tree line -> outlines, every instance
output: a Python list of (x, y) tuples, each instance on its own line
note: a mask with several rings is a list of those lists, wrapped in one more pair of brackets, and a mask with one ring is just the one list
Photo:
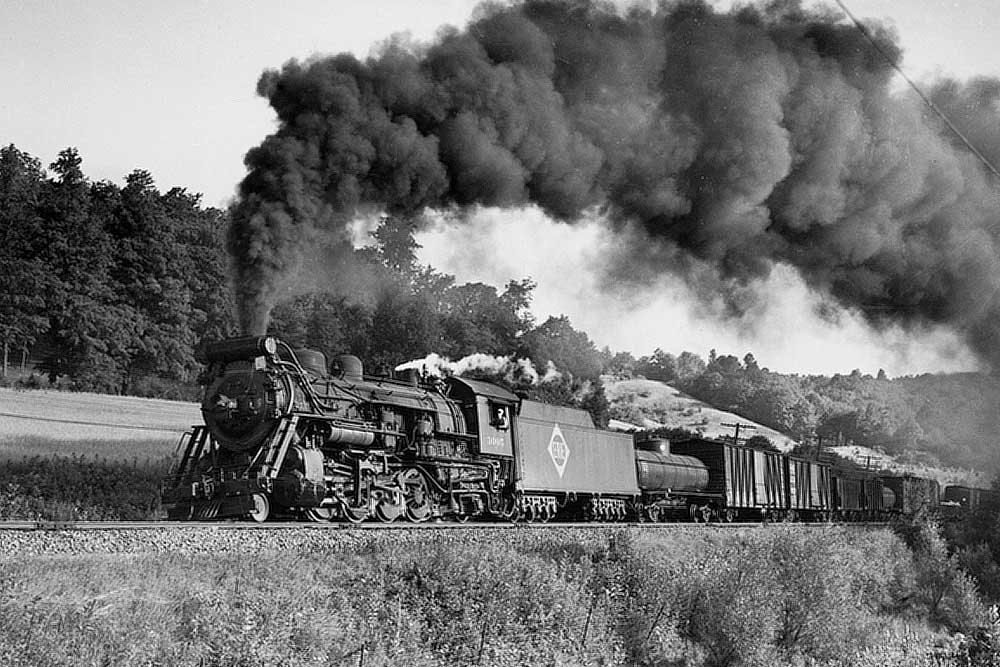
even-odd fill
[[(930, 375), (893, 379), (854, 372), (830, 377), (780, 374), (761, 367), (751, 353), (738, 357), (711, 351), (706, 359), (688, 350), (676, 355), (658, 349), (645, 357), (599, 348), (563, 315), (536, 322), (530, 312), (534, 283), (528, 278), (512, 280), (502, 289), (480, 283), (458, 283), (454, 277), (418, 263), (414, 220), (386, 215), (371, 235), (370, 244), (358, 249), (336, 248), (336, 267), (309, 267), (310, 286), (288, 294), (272, 312), (269, 332), (331, 356), (345, 351), (358, 355), (374, 370), (436, 353), (454, 360), (475, 353), (529, 359), (542, 375), (550, 366), (559, 371), (540, 384), (483, 370), (477, 375), (508, 385), (538, 399), (585, 407), (602, 426), (610, 416), (601, 375), (639, 375), (673, 384), (690, 395), (803, 440), (874, 445), (894, 454), (924, 450), (947, 464), (982, 465), (996, 456), (992, 446), (1000, 425), (1000, 387), (992, 376), (977, 374)], [(177, 187), (161, 193), (148, 171), (136, 170), (124, 177), (124, 186), (86, 178), (78, 150), (67, 147), (46, 170), (37, 159), (11, 145), (0, 149), (0, 311), (4, 373), (10, 358), (27, 349), (47, 381), (70, 389), (176, 398), (197, 398), (198, 348), (209, 341), (237, 334), (225, 241), (229, 212), (201, 205), (200, 196)]]
[[(201, 206), (200, 196), (178, 187), (160, 193), (148, 171), (136, 170), (126, 176), (124, 187), (106, 181), (92, 182), (85, 176), (77, 149), (65, 148), (45, 170), (38, 159), (10, 144), (0, 150), (0, 296), (0, 337), (5, 375), (12, 354), (28, 350), (48, 383), (70, 389), (174, 398), (195, 398), (200, 367), (196, 352), (208, 342), (237, 334), (226, 248), (227, 211)], [(339, 277), (350, 271), (349, 280), (340, 281), (318, 269), (317, 286), (291, 293), (274, 309), (268, 330), (295, 345), (316, 349), (330, 356), (347, 350), (366, 360), (370, 368), (388, 367), (435, 352), (455, 359), (474, 353), (531, 358), (539, 369), (554, 363), (561, 373), (543, 387), (524, 381), (517, 387), (538, 396), (577, 405), (597, 405), (595, 416), (603, 422), (599, 353), (590, 339), (561, 316), (536, 324), (529, 311), (534, 283), (529, 279), (511, 280), (503, 290), (479, 283), (458, 284), (454, 277), (417, 264), (413, 220), (386, 217), (372, 234), (371, 244), (358, 250), (338, 248)]]
[(676, 356), (658, 349), (651, 355), (635, 359), (623, 352), (613, 357), (609, 371), (637, 375), (670, 383), (695, 398), (787, 434), (811, 447), (855, 444), (871, 447), (915, 463), (994, 469), (1000, 465), (1000, 451), (995, 447), (1000, 430), (1000, 382), (995, 375), (976, 373), (927, 374), (889, 379), (881, 369), (875, 376), (858, 371), (830, 376), (781, 374), (760, 366), (751, 352), (740, 358), (710, 350), (707, 361), (689, 352)]

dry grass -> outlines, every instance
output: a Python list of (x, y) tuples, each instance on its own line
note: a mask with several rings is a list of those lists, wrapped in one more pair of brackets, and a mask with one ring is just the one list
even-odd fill
[(201, 420), (198, 404), (194, 403), (93, 394), (49, 391), (22, 391), (0, 388), (0, 459), (12, 459), (37, 455), (83, 455), (114, 460), (155, 459), (172, 454), (182, 433)]
[(124, 439), (58, 439), (40, 436), (7, 436), (0, 440), (0, 461), (8, 461), (37, 456), (47, 457), (54, 456), (82, 456), (93, 459), (102, 459), (110, 461), (137, 461), (158, 460), (174, 455), (179, 440), (179, 436), (157, 438), (148, 436), (143, 439), (128, 440)]
[[(232, 552), (198, 556), (169, 552), (145, 555), (27, 556), (0, 557), (0, 653), (10, 665), (60, 664), (211, 665), (523, 665), (808, 665), (950, 665), (962, 653), (957, 641), (929, 628), (916, 609), (890, 610), (909, 593), (910, 553), (888, 531), (854, 538), (840, 529), (808, 533), (778, 530), (762, 531), (637, 534), (625, 531), (596, 539), (536, 531), (504, 531), (487, 538), (452, 533), (405, 541), (383, 534), (362, 543), (345, 543), (333, 532), (327, 545), (267, 552)], [(829, 571), (817, 579), (806, 564), (822, 563)], [(791, 594), (804, 606), (788, 607)]]
[[(688, 395), (665, 383), (638, 378), (622, 380), (604, 376), (605, 393), (615, 413), (616, 409), (650, 421), (640, 425), (650, 429), (659, 426), (685, 428), (710, 438), (733, 435), (733, 429), (720, 424), (736, 422), (748, 423), (747, 419), (736, 414), (717, 409)], [(796, 445), (795, 441), (784, 434), (762, 425), (748, 422), (756, 426), (752, 434), (766, 437), (780, 449), (787, 451)]]

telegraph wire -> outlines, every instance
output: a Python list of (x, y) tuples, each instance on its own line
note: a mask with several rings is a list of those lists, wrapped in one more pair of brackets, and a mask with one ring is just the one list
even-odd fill
[(888, 53), (881, 47), (861, 21), (848, 9), (843, 0), (835, 0), (839, 6), (851, 20), (864, 37), (869, 41), (874, 48), (893, 68), (917, 94), (929, 109), (933, 111), (979, 160), (993, 175), (1000, 179), (1000, 172), (972, 143), (909, 77)]
[(20, 419), (35, 421), (59, 423), (88, 426), (94, 426), (118, 429), (139, 430), (162, 432), (172, 432), (181, 433), (189, 429), (174, 427), (158, 427), (139, 425), (132, 425), (85, 421), (54, 418), (11, 413), (0, 412), (0, 417)]

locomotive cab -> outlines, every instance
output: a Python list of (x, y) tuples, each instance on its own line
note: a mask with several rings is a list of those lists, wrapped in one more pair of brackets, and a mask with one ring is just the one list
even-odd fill
[(449, 397), (458, 402), (470, 431), (477, 436), (478, 454), (490, 456), (507, 457), (514, 457), (514, 423), (520, 400), (517, 396), (503, 388), (484, 382), (458, 377), (451, 377), (446, 380)]

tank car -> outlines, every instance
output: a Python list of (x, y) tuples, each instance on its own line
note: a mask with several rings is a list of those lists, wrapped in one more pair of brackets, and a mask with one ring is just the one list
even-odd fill
[(637, 443), (636, 462), (639, 486), (643, 494), (642, 518), (654, 522), (667, 519), (674, 520), (692, 518), (696, 515), (692, 508), (702, 507), (713, 502), (714, 497), (708, 493), (709, 473), (707, 466), (696, 458), (673, 453), (667, 440), (659, 439), (647, 439)]

